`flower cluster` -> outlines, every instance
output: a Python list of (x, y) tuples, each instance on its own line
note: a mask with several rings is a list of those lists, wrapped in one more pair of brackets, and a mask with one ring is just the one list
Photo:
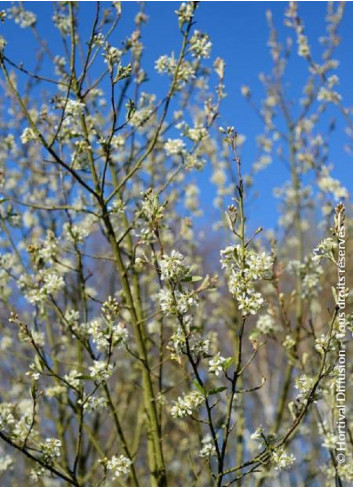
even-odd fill
[(162, 55), (156, 60), (155, 67), (157, 73), (161, 74), (165, 73), (172, 77), (176, 76), (176, 71), (178, 68), (177, 75), (177, 85), (179, 89), (182, 88), (185, 83), (187, 83), (195, 77), (195, 67), (192, 63), (187, 60), (183, 60), (178, 67), (177, 61), (173, 54), (172, 56)]
[(321, 290), (321, 286), (320, 279), (324, 271), (323, 268), (316, 262), (318, 261), (315, 255), (311, 255), (306, 257), (303, 263), (296, 260), (290, 261), (287, 266), (290, 273), (296, 276), (300, 276), (302, 280), (302, 297), (305, 298), (316, 297)]
[(333, 90), (329, 89), (325, 87), (320, 87), (317, 97), (317, 100), (320, 101), (329, 102), (337, 104), (341, 101), (341, 95), (337, 92)]
[(165, 204), (160, 204), (158, 197), (153, 190), (146, 192), (142, 200), (141, 205), (141, 211), (142, 215), (148, 222), (152, 223), (162, 219), (164, 215)]
[(337, 201), (348, 198), (348, 190), (343, 186), (339, 180), (335, 179), (330, 175), (328, 169), (324, 168), (321, 173), (321, 175), (318, 180), (318, 185), (321, 191), (325, 193), (329, 193), (333, 195), (334, 199)]
[[(189, 350), (192, 355), (196, 361), (209, 355), (212, 345), (212, 341), (210, 336), (205, 338), (200, 334), (194, 332), (188, 339)], [(184, 332), (179, 328), (171, 337), (167, 348), (171, 353), (171, 358), (174, 360), (179, 360), (181, 354), (185, 354), (187, 350), (186, 343), (186, 336)]]
[(80, 399), (78, 400), (78, 404), (82, 405), (86, 413), (99, 412), (106, 408), (107, 404), (107, 402), (105, 398), (101, 397), (98, 397), (90, 396), (85, 399)]
[(91, 322), (88, 329), (88, 333), (92, 336), (92, 341), (96, 344), (98, 351), (107, 351), (111, 347), (123, 346), (126, 342), (128, 338), (128, 331), (124, 322), (120, 321), (115, 323), (101, 319), (98, 319)]
[(83, 114), (85, 109), (85, 104), (77, 100), (70, 99), (66, 101), (67, 100), (63, 99), (62, 103), (65, 108), (65, 112), (66, 116), (75, 117), (77, 117)]
[(262, 314), (264, 315), (260, 315), (256, 323), (255, 329), (251, 336), (251, 337), (256, 338), (256, 336), (261, 335), (269, 335), (276, 332), (280, 331), (282, 329), (280, 325), (276, 322), (275, 318), (270, 314)]
[(13, 414), (14, 408), (14, 406), (10, 403), (1, 403), (0, 406), (0, 430), (7, 430), (11, 428), (15, 422), (15, 419)]
[(212, 45), (207, 34), (201, 32), (197, 30), (195, 30), (190, 40), (190, 49), (194, 57), (199, 58), (210, 58), (210, 52)]
[(119, 478), (124, 475), (128, 474), (130, 471), (130, 467), (132, 463), (132, 461), (123, 455), (117, 456), (114, 455), (106, 464), (106, 468), (108, 473), (113, 480)]
[(249, 314), (255, 314), (262, 305), (264, 301), (261, 293), (255, 291), (254, 286), (255, 282), (268, 276), (273, 264), (273, 259), (264, 252), (260, 254), (254, 252), (246, 249), (243, 250), (239, 244), (234, 246), (230, 246), (221, 251), (221, 260), (222, 268), (226, 269), (228, 277), (228, 286), (231, 293), (237, 300), (239, 304), (238, 306), (245, 316)]
[(172, 249), (170, 256), (164, 254), (161, 261), (160, 260), (160, 264), (161, 280), (167, 280), (178, 281), (186, 277), (189, 271), (189, 268), (183, 264), (184, 256), (180, 253)]
[(231, 357), (226, 358), (220, 355), (220, 352), (219, 352), (209, 360), (209, 369), (208, 369), (211, 374), (215, 374), (217, 376), (228, 367), (232, 359)]
[(310, 391), (313, 387), (314, 383), (314, 379), (306, 374), (301, 374), (300, 376), (295, 379), (295, 386), (298, 391), (299, 389), (299, 393), (298, 398), (304, 398)]
[(323, 258), (327, 258), (332, 260), (336, 259), (334, 257), (334, 251), (338, 247), (337, 243), (334, 239), (329, 237), (322, 240), (314, 250), (314, 254), (313, 259), (314, 261), (318, 262)]
[(198, 305), (198, 298), (196, 294), (193, 290), (189, 289), (184, 289), (183, 291), (177, 290), (172, 290), (168, 288), (163, 288), (159, 293), (160, 305), (163, 312), (167, 314), (176, 315), (180, 314), (183, 315), (187, 314), (190, 310)]
[(164, 148), (166, 152), (169, 156), (183, 153), (185, 147), (185, 143), (180, 139), (172, 139), (168, 138), (167, 142), (165, 143)]
[(55, 294), (63, 289), (65, 285), (63, 277), (56, 272), (50, 269), (40, 269), (36, 277), (34, 277), (35, 281), (33, 281), (32, 277), (25, 275), (20, 275), (18, 282), (19, 287), (23, 290), (28, 301), (32, 304), (44, 302), (50, 294)]
[(190, 393), (186, 394), (182, 397), (178, 397), (178, 400), (174, 402), (174, 406), (171, 409), (171, 413), (172, 417), (176, 418), (180, 418), (184, 417), (188, 415), (192, 415), (193, 411), (201, 405), (204, 400), (204, 396), (199, 392), (195, 391), (191, 391)]
[(10, 19), (14, 19), (15, 23), (19, 24), (20, 27), (23, 28), (31, 27), (35, 25), (37, 20), (36, 16), (33, 12), (25, 10), (22, 6), (20, 7), (13, 5), (12, 7), (8, 9), (8, 15)]
[(271, 457), (272, 462), (278, 471), (289, 468), (291, 466), (292, 466), (296, 459), (294, 455), (292, 454), (288, 454), (285, 449), (281, 447), (273, 451)]
[(180, 27), (184, 26), (183, 25), (191, 20), (194, 14), (194, 8), (192, 4), (192, 2), (184, 2), (180, 5), (179, 10), (174, 11), (178, 17)]
[(52, 465), (56, 459), (60, 458), (60, 453), (61, 441), (55, 438), (46, 438), (44, 442), (40, 443), (41, 456), (44, 462), (50, 465)]
[(202, 440), (202, 447), (199, 453), (200, 457), (204, 458), (208, 458), (209, 457), (215, 453), (215, 447), (211, 436), (210, 435), (206, 435)]
[(113, 371), (113, 366), (104, 361), (98, 360), (94, 360), (93, 365), (89, 367), (90, 375), (93, 381), (94, 380), (100, 382), (107, 380), (112, 375)]
[(74, 369), (69, 372), (69, 373), (64, 375), (64, 380), (74, 389), (79, 389), (83, 382), (79, 373), (76, 369)]
[(36, 140), (36, 135), (33, 129), (29, 127), (28, 127), (24, 129), (21, 135), (21, 140), (22, 144), (26, 144), (34, 140)]

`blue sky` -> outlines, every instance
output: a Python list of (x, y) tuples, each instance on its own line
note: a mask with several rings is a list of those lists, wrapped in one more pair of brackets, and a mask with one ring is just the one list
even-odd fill
[[(224, 100), (220, 124), (225, 125), (234, 125), (240, 134), (244, 134), (247, 139), (242, 152), (243, 164), (249, 167), (256, 157), (255, 139), (264, 127), (240, 94), (240, 86), (245, 84), (251, 87), (255, 99), (260, 100), (264, 93), (261, 83), (258, 78), (260, 72), (269, 72), (271, 68), (271, 58), (267, 47), (268, 33), (265, 15), (267, 9), (271, 9), (280, 36), (283, 40), (291, 32), (283, 24), (284, 12), (287, 7), (287, 2), (227, 2), (217, 1), (205, 2), (201, 1), (195, 17), (197, 28), (208, 33), (213, 41), (212, 58), (220, 56), (226, 60), (226, 90), (229, 96)], [(166, 80), (153, 73), (154, 62), (162, 54), (166, 54), (178, 49), (180, 37), (175, 12), (180, 2), (165, 2), (146, 2), (146, 12), (149, 17), (149, 24), (144, 27), (143, 40), (146, 47), (144, 55), (145, 66), (150, 73), (150, 85), (145, 89), (158, 94), (165, 86)], [(259, 175), (255, 184), (262, 191), (249, 207), (250, 216), (254, 221), (254, 225), (261, 224), (267, 227), (275, 225), (277, 217), (277, 202), (272, 196), (272, 188), (281, 184), (287, 179), (287, 171), (280, 163), (276, 162), (268, 169)], [(343, 41), (335, 56), (341, 61), (338, 71), (340, 78), (340, 89), (346, 105), (353, 105), (351, 87), (353, 71), (353, 57), (351, 51), (353, 44), (353, 3), (347, 2), (345, 17), (340, 31)], [(21, 29), (11, 22), (7, 22), (0, 28), (8, 41), (7, 52), (8, 56), (17, 62), (24, 61), (26, 67), (31, 68), (36, 60), (27, 54), (35, 45), (30, 31)], [(314, 55), (319, 49), (318, 38), (324, 33), (327, 2), (299, 2), (299, 12), (306, 25), (306, 30)], [(341, 179), (351, 192), (353, 188), (351, 173), (352, 158), (343, 151), (343, 146), (347, 141), (342, 120), (338, 119), (336, 133), (333, 139), (330, 160), (335, 166), (334, 175)], [(46, 20), (52, 16), (52, 2), (26, 2), (24, 6), (37, 14), (39, 31), (48, 38), (49, 42), (54, 48), (58, 40), (57, 33)], [(302, 59), (295, 56), (288, 73), (289, 89), (295, 100), (301, 95), (296, 91), (307, 72), (307, 63)], [(115, 35), (117, 44), (132, 30), (134, 15), (138, 8), (135, 2), (123, 2), (123, 19)], [(81, 27), (83, 31), (89, 33), (96, 2), (80, 2), (82, 18)], [(207, 207), (214, 195), (214, 190), (209, 182), (209, 168), (204, 173), (198, 176), (202, 191), (202, 203)], [(10, 6), (10, 2), (1, 2), (0, 9), (5, 9)], [(110, 2), (101, 2), (107, 6)], [(114, 45), (114, 37), (110, 40)]]

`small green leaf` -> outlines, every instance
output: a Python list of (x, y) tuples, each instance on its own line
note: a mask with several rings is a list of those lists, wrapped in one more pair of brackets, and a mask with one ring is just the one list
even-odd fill
[(204, 279), (200, 286), (200, 289), (205, 289), (209, 287), (210, 279), (209, 275), (207, 275)]
[(191, 280), (193, 282), (197, 282), (203, 279), (203, 277), (201, 276), (193, 276)]
[(228, 388), (225, 386), (221, 386), (223, 387), (216, 388), (209, 391), (208, 390), (208, 395), (212, 395), (220, 393), (226, 390)]
[(38, 372), (42, 373), (44, 369), (45, 366), (43, 361), (36, 353), (34, 360), (34, 364)]
[(234, 227), (233, 222), (228, 212), (225, 213), (225, 214), (228, 226), (230, 230), (231, 231), (233, 232), (234, 231)]
[(187, 276), (182, 279), (182, 282), (197, 282), (203, 279), (203, 277), (199, 276)]
[(231, 366), (234, 361), (234, 358), (230, 357), (224, 362), (224, 369), (226, 370)]
[(204, 395), (206, 394), (206, 392), (204, 388), (205, 387), (203, 387), (195, 380), (192, 381), (192, 382), (194, 386), (198, 391)]

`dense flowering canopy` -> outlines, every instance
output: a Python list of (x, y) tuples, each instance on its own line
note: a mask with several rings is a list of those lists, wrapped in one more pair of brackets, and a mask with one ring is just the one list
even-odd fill
[[(145, 63), (144, 29), (148, 28), (148, 8), (143, 3), (129, 8), (123, 3), (54, 2), (52, 20), (58, 42), (42, 36), (40, 8), (16, 2), (0, 12), (0, 22), (13, 22), (38, 42), (38, 53), (27, 52), (23, 60), (11, 59), (11, 40), (0, 36), (0, 63), (4, 92), (0, 112), (0, 336), (2, 392), (0, 406), (0, 474), (2, 485), (37, 484), (41, 486), (245, 486), (286, 485), (289, 479), (297, 485), (350, 484), (353, 478), (352, 419), (346, 412), (347, 458), (343, 465), (334, 456), (342, 436), (337, 427), (339, 416), (334, 396), (347, 378), (347, 398), (352, 366), (342, 367), (341, 356), (350, 347), (345, 334), (352, 331), (351, 297), (346, 280), (336, 283), (342, 269), (349, 275), (351, 244), (348, 238), (352, 225), (349, 189), (338, 180), (329, 154), (329, 135), (333, 132), (332, 113), (347, 124), (347, 137), (352, 138), (352, 112), (341, 95), (335, 56), (345, 6), (339, 2), (327, 3), (326, 32), (320, 41), (322, 50), (308, 37), (296, 3), (290, 1), (284, 19), (289, 38), (282, 43), (269, 11), (267, 15), (273, 71), (260, 76), (266, 95), (259, 104), (251, 88), (243, 84), (240, 91), (265, 126), (256, 141), (258, 155), (253, 163), (241, 159), (245, 136), (223, 123), (226, 64), (220, 56), (212, 60), (213, 42), (197, 20), (198, 2), (182, 2), (175, 11), (176, 36), (171, 53), (162, 51), (151, 66), (165, 90), (155, 90)], [(252, 225), (251, 202), (262, 189), (262, 170), (284, 163), (289, 179), (273, 191), (279, 202), (279, 224), (271, 231)], [(286, 69), (298, 57), (309, 68), (301, 100), (291, 99)], [(213, 215), (204, 214), (201, 180), (208, 176), (215, 191)], [(131, 32), (120, 38), (122, 22)], [(83, 19), (82, 8), (91, 14)]]

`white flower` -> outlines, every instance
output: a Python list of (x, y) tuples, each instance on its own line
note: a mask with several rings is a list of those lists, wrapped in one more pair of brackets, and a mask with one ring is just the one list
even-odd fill
[(63, 277), (59, 276), (54, 272), (50, 273), (49, 273), (44, 276), (44, 284), (41, 290), (41, 292), (43, 292), (47, 294), (52, 294), (62, 289), (65, 285), (65, 283)]
[(104, 57), (107, 64), (111, 67), (115, 64), (119, 63), (120, 60), (122, 55), (122, 51), (115, 47), (110, 46), (108, 43), (105, 48), (105, 52)]
[(324, 335), (323, 333), (320, 337), (316, 338), (315, 343), (315, 348), (319, 353), (324, 354), (328, 347), (330, 342), (330, 338), (329, 335)]
[(322, 445), (322, 447), (332, 450), (333, 450), (336, 448), (338, 440), (338, 436), (336, 434), (329, 432), (327, 433), (322, 435), (323, 440)]
[(170, 256), (166, 255), (163, 255), (160, 265), (161, 279), (164, 280), (178, 280), (184, 277), (188, 273), (188, 268), (183, 264), (184, 256), (180, 253), (172, 249)]
[(301, 34), (298, 37), (297, 41), (298, 43), (298, 55), (304, 57), (310, 55), (310, 50), (307, 37), (305, 35)]
[(182, 314), (182, 315), (186, 314), (194, 307), (198, 305), (197, 297), (194, 292), (189, 290), (183, 291), (176, 290), (173, 295), (172, 290), (164, 288), (159, 293), (160, 304), (162, 311), (168, 314)]
[(72, 369), (68, 374), (64, 375), (64, 380), (74, 388), (77, 389), (81, 386), (83, 382), (82, 381), (80, 378), (80, 376), (79, 372), (75, 369)]
[(5, 46), (6, 48), (7, 43), (6, 39), (1, 35), (0, 36), (0, 54), (4, 52)]
[(119, 346), (123, 346), (126, 342), (128, 338), (128, 331), (126, 327), (125, 323), (121, 322), (107, 324), (99, 319), (92, 321), (89, 325), (88, 332), (92, 337), (92, 341), (96, 344), (98, 351), (103, 351), (109, 349), (110, 346), (115, 347)]
[(179, 25), (181, 26), (185, 23), (189, 22), (193, 16), (193, 11), (194, 11), (193, 7), (192, 2), (184, 2), (180, 5), (179, 10), (175, 11), (179, 19)]
[(343, 186), (341, 184), (339, 180), (332, 178), (329, 174), (327, 170), (324, 170), (322, 174), (318, 180), (318, 185), (320, 189), (324, 192), (331, 193), (335, 199), (337, 201), (348, 198), (349, 194), (347, 189)]
[(222, 58), (218, 57), (215, 60), (213, 65), (216, 73), (220, 78), (224, 78), (225, 62)]
[(195, 30), (193, 35), (190, 40), (190, 49), (194, 57), (201, 58), (209, 58), (212, 45), (207, 34), (201, 32), (197, 30)]
[(89, 413), (93, 412), (97, 412), (101, 411), (106, 408), (107, 404), (107, 402), (105, 398), (101, 397), (96, 397), (90, 396), (86, 399), (82, 400), (82, 399), (78, 400), (78, 404), (83, 405), (85, 412)]
[(156, 71), (160, 74), (172, 71), (175, 69), (175, 59), (171, 58), (166, 55), (162, 55), (157, 59), (155, 63), (155, 67)]
[(263, 440), (263, 430), (262, 426), (260, 426), (255, 430), (256, 431), (252, 433), (250, 437), (253, 440)]
[(225, 368), (227, 363), (229, 362), (231, 358), (226, 358), (220, 355), (219, 351), (210, 361), (209, 359), (209, 372), (216, 375), (217, 377)]
[(174, 402), (174, 406), (172, 407), (171, 412), (172, 417), (177, 418), (181, 418), (192, 414), (195, 409), (203, 402), (204, 396), (200, 393), (196, 391), (192, 391), (189, 393), (184, 395), (184, 397), (178, 397), (178, 400)]
[(300, 391), (299, 397), (304, 397), (313, 387), (314, 383), (314, 379), (306, 374), (301, 374), (300, 376), (295, 379), (295, 388)]
[(117, 456), (114, 455), (107, 463), (106, 468), (112, 479), (117, 479), (124, 475), (128, 474), (130, 471), (130, 467), (132, 463), (132, 461), (123, 455)]
[(211, 178), (212, 183), (213, 183), (219, 187), (220, 187), (224, 186), (227, 180), (227, 176), (224, 170), (220, 168), (219, 168), (215, 170)]
[(322, 101), (336, 103), (336, 104), (340, 102), (342, 97), (339, 93), (333, 90), (328, 89), (324, 87), (320, 87), (317, 97), (317, 101)]
[(0, 473), (7, 472), (13, 465), (14, 460), (13, 459), (10, 455), (5, 455), (1, 457), (0, 458)]
[(256, 331), (264, 335), (267, 335), (273, 332), (275, 332), (281, 330), (281, 328), (276, 322), (272, 315), (268, 314), (264, 314), (260, 316), (259, 316), (258, 320), (256, 324)]
[(283, 343), (283, 347), (288, 350), (290, 350), (296, 343), (295, 339), (290, 335), (286, 335), (285, 339)]
[(215, 448), (211, 435), (207, 435), (202, 439), (201, 444), (202, 442), (202, 447), (199, 453), (200, 457), (204, 458), (208, 458), (210, 456), (215, 453)]
[(6, 430), (12, 427), (15, 422), (15, 419), (13, 414), (14, 410), (14, 406), (12, 404), (8, 403), (0, 403), (0, 430)]
[(167, 142), (165, 143), (164, 148), (168, 156), (182, 153), (185, 147), (185, 146), (184, 142), (180, 139), (172, 139), (168, 138)]
[(204, 127), (202, 125), (198, 125), (193, 128), (188, 128), (186, 131), (186, 136), (191, 140), (195, 142), (198, 142), (208, 137), (208, 130)]
[(95, 360), (94, 362), (93, 360), (93, 366), (89, 367), (90, 374), (93, 380), (100, 381), (98, 382), (109, 379), (113, 372), (113, 367), (104, 361)]
[(321, 241), (318, 245), (314, 250), (314, 255), (312, 259), (313, 261), (318, 262), (323, 258), (328, 258), (332, 259), (334, 258), (333, 251), (337, 248), (338, 244), (337, 243), (334, 239), (329, 237)]
[(245, 260), (246, 268), (244, 271), (247, 276), (252, 280), (260, 279), (265, 277), (267, 273), (271, 270), (273, 262), (272, 256), (267, 256), (263, 251), (260, 255), (253, 252), (249, 252), (245, 254)]
[(41, 455), (42, 458), (44, 462), (48, 464), (53, 464), (54, 460), (60, 457), (60, 453), (61, 441), (57, 439), (53, 438), (46, 438), (44, 442), (40, 443)]
[[(67, 116), (79, 116), (83, 114), (85, 108), (85, 104), (80, 102), (76, 100), (69, 99), (67, 102), (63, 100), (63, 104), (65, 108), (65, 112)], [(65, 102), (66, 102), (66, 106), (65, 106)]]
[(124, 147), (126, 143), (126, 139), (121, 135), (114, 135), (111, 140), (111, 146), (116, 149), (122, 148)]
[(250, 96), (251, 95), (251, 91), (249, 87), (245, 85), (242, 85), (241, 88), (241, 92), (242, 96), (246, 98)]
[(27, 143), (36, 139), (36, 137), (35, 133), (32, 128), (28, 127), (24, 129), (21, 135), (21, 140), (22, 144), (27, 144)]
[(268, 256), (263, 252), (260, 254), (241, 248), (239, 244), (234, 246), (229, 246), (221, 251), (221, 260), (222, 268), (226, 269), (228, 277), (228, 286), (230, 293), (238, 300), (238, 308), (242, 311), (244, 316), (251, 314), (256, 314), (264, 302), (261, 293), (255, 291), (254, 286), (255, 282), (268, 276), (272, 267), (273, 261), (272, 257)]
[(236, 297), (239, 303), (238, 309), (242, 311), (244, 315), (250, 314), (254, 315), (260, 309), (264, 302), (264, 300), (261, 294), (252, 290), (247, 289), (247, 293), (243, 293), (242, 295), (237, 295)]
[(20, 25), (19, 26), (22, 28), (26, 28), (35, 25), (37, 19), (35, 14), (33, 12), (24, 10), (24, 8), (21, 8), (15, 5), (8, 9), (9, 18), (10, 18), (14, 19), (15, 23)]
[(288, 455), (284, 448), (280, 448), (272, 452), (272, 461), (277, 471), (288, 468), (296, 461), (295, 456), (292, 454)]
[(35, 381), (39, 380), (41, 374), (42, 373), (38, 371), (37, 366), (33, 363), (32, 362), (29, 366), (30, 370), (25, 373), (25, 374), (31, 378)]

